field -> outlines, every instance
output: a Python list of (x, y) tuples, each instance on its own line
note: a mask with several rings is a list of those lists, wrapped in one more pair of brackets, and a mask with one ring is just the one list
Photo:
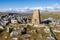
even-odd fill
[(42, 13), (41, 15), (41, 19), (45, 19), (51, 17), (55, 19), (60, 19), (60, 14), (50, 13)]

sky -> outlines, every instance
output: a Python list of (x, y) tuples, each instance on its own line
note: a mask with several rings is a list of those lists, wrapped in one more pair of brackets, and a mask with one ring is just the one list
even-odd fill
[(56, 11), (54, 10), (60, 11), (60, 0), (0, 0), (0, 11), (15, 10), (16, 11), (26, 11), (26, 9), (35, 9), (35, 8), (43, 10), (49, 10)]

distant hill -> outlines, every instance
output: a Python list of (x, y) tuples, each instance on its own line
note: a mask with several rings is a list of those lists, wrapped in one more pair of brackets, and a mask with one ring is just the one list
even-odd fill
[(8, 12), (10, 13), (6, 12), (0, 12), (0, 16), (9, 15), (9, 14), (13, 14), (17, 16), (30, 16), (30, 18), (33, 13), (12, 13)]
[[(12, 13), (15, 14), (24, 14), (22, 15), (30, 14), (34, 14), (31, 12), (28, 12), (24, 13)], [(51, 14), (49, 13), (56, 14), (60, 14), (60, 12), (41, 12), (41, 14), (44, 13), (48, 13)], [(0, 12), (1, 16), (3, 14), (7, 14), (12, 12)]]
[[(41, 12), (41, 19), (46, 19), (44, 18), (52, 17), (58, 19), (60, 19), (60, 12)], [(32, 18), (33, 13), (29, 13), (31, 12), (27, 13), (10, 13), (15, 15), (18, 16), (22, 16)], [(7, 12), (0, 12), (0, 16), (6, 15), (10, 14)]]
[(7, 15), (9, 14), (6, 12), (0, 12), (0, 16)]
[(49, 14), (60, 14), (60, 12), (40, 12), (46, 14), (48, 13)]

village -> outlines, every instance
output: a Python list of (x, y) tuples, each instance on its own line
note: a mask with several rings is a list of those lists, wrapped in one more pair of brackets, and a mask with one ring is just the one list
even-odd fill
[(33, 13), (33, 14), (32, 18), (25, 17), (21, 16), (23, 17), (19, 16), (17, 16), (13, 14), (10, 13), (10, 14), (4, 16), (0, 16), (0, 37), (1, 35), (0, 40), (60, 40), (60, 19), (55, 19), (51, 17), (47, 18), (48, 19), (41, 20), (41, 16), (40, 11), (41, 10), (35, 9)]

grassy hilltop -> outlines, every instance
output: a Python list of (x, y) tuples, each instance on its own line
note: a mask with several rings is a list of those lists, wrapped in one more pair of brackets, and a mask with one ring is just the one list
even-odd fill
[[(47, 33), (44, 31), (45, 27), (42, 28), (30, 26), (25, 27), (28, 28), (27, 29), (27, 34), (31, 35), (30, 40), (47, 40), (47, 37), (52, 33)], [(60, 19), (60, 12), (42, 12), (41, 14), (41, 18), (42, 20), (47, 18), (52, 17), (56, 19)], [(0, 40), (12, 40), (13, 37), (11, 37), (10, 36), (8, 32), (5, 32), (8, 30), (5, 28), (4, 30), (0, 35)], [(27, 13), (29, 14), (24, 13), (20, 14), (16, 13), (13, 14), (17, 16), (21, 16), (26, 17), (24, 16), (31, 18), (32, 18), (32, 13)], [(23, 25), (19, 24), (10, 24), (5, 27), (10, 27), (16, 28), (19, 27), (22, 28), (20, 27), (24, 27), (27, 25), (25, 24)], [(23, 40), (27, 39), (23, 36), (25, 35), (16, 35), (18, 36), (13, 36), (19, 39), (17, 40)], [(55, 33), (54, 31), (54, 33), (58, 40), (60, 40), (60, 33)], [(4, 12), (6, 13), (2, 12), (4, 13), (0, 13), (0, 17), (2, 15), (8, 15), (8, 13)], [(54, 26), (56, 27), (51, 29), (56, 29), (60, 28), (60, 27), (58, 27)], [(37, 29), (37, 33), (36, 31)], [(41, 36), (42, 36), (42, 37), (41, 38)], [(7, 38), (6, 39), (6, 37), (7, 37)]]

